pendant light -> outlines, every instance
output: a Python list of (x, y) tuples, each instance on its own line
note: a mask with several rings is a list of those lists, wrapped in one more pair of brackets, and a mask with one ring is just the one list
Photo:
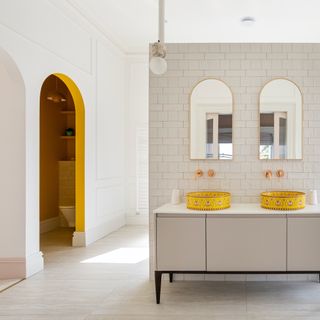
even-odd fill
[(52, 101), (54, 103), (59, 103), (64, 102), (66, 101), (66, 97), (62, 94), (58, 92), (58, 79), (55, 75), (55, 91), (51, 91), (47, 96), (47, 100)]
[(152, 44), (151, 53), (151, 58), (149, 64), (150, 69), (153, 73), (157, 75), (161, 75), (165, 73), (167, 70), (167, 63), (165, 59), (166, 55), (166, 48), (164, 44), (164, 26), (165, 18), (164, 20), (165, 10), (165, 0), (159, 0), (159, 30), (158, 28), (159, 35), (158, 42), (156, 42)]

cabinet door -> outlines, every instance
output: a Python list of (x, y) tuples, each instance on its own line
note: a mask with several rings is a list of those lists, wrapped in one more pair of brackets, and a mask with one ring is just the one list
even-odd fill
[(286, 217), (237, 217), (233, 216), (224, 218), (216, 217), (207, 217), (207, 271), (286, 271)]
[(320, 219), (319, 217), (288, 217), (288, 271), (320, 271)]
[(174, 271), (197, 270), (201, 271), (205, 270), (205, 216), (197, 217), (158, 217), (156, 222), (157, 226), (157, 242), (156, 246), (157, 252), (157, 270), (170, 270)]

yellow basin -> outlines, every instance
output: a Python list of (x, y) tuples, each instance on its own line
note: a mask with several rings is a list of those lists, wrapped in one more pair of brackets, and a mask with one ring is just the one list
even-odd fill
[(204, 191), (202, 192), (189, 192), (186, 196), (186, 200), (187, 208), (197, 210), (218, 210), (225, 209), (230, 207), (231, 194), (227, 192)]
[(296, 210), (305, 208), (306, 197), (305, 193), (296, 191), (273, 191), (269, 192), (261, 192), (261, 207), (264, 208), (274, 210)]

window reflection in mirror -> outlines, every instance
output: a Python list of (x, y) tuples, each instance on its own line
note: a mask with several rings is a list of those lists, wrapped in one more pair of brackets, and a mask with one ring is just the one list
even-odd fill
[(287, 112), (276, 112), (272, 113), (260, 113), (260, 159), (287, 159)]
[(278, 79), (269, 82), (262, 90), (260, 96), (260, 159), (302, 159), (302, 97), (299, 88), (291, 81), (284, 79)]
[(233, 150), (232, 145), (232, 94), (228, 86), (219, 80), (213, 79), (207, 79), (200, 82), (192, 91), (190, 102), (190, 159), (232, 159)]

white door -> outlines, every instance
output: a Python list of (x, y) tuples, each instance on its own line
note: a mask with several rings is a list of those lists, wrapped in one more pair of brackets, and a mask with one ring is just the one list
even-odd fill
[(219, 138), (218, 140), (219, 132), (219, 114), (215, 113), (206, 113), (206, 158), (219, 159)]
[(286, 159), (287, 157), (287, 136), (288, 138), (287, 130), (288, 132), (287, 123), (287, 112), (275, 112), (274, 115), (274, 159)]

